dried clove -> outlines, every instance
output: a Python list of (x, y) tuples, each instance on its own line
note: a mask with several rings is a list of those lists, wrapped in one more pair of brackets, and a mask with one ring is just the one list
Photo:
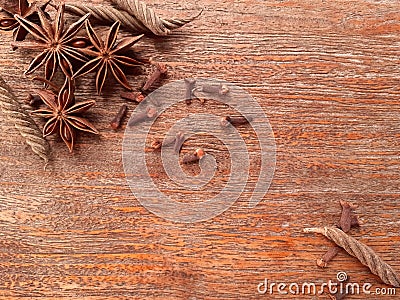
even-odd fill
[(129, 128), (130, 127), (142, 122), (154, 119), (157, 115), (157, 110), (153, 107), (148, 107), (146, 110), (146, 111), (138, 113), (134, 116), (132, 117), (128, 123)]
[(174, 135), (173, 137), (169, 137), (165, 139), (163, 141), (159, 139), (154, 139), (152, 143), (151, 144), (151, 149), (152, 147), (154, 151), (155, 150), (161, 149), (162, 146), (167, 147), (174, 145), (176, 138)]
[(356, 227), (360, 227), (361, 224), (359, 218), (358, 220), (358, 216), (354, 215), (352, 215), (351, 218), (351, 228)]
[(251, 121), (252, 121), (252, 117), (249, 117), (249, 119), (243, 116), (224, 116), (226, 117), (222, 117), (220, 123), (222, 127), (227, 127), (230, 125), (237, 126), (241, 125), (246, 124)]
[(31, 93), (29, 93), (26, 99), (26, 104), (27, 102), (30, 106), (35, 107), (36, 107), (43, 103), (43, 102), (39, 96), (40, 95), (29, 94)]
[[(358, 227), (360, 224), (356, 215), (354, 215), (353, 210), (356, 207), (346, 201), (340, 200), (340, 204), (342, 208), (342, 211), (339, 223), (339, 227), (345, 232), (347, 232), (353, 227)], [(336, 246), (331, 246), (327, 251), (321, 258), (317, 259), (317, 266), (323, 268), (327, 268), (328, 264), (340, 251), (340, 247)]]
[(162, 145), (164, 147), (168, 147), (173, 145), (174, 149), (174, 153), (179, 154), (180, 151), (184, 142), (185, 138), (184, 134), (182, 132), (178, 132), (175, 136), (166, 138), (164, 141), (162, 141), (158, 139), (153, 140), (151, 144), (151, 148), (155, 150), (161, 149)]
[(188, 164), (197, 162), (201, 160), (205, 155), (206, 154), (204, 150), (200, 148), (194, 152), (194, 153), (186, 155), (183, 159), (182, 161), (184, 164)]
[(328, 264), (328, 262), (332, 260), (339, 252), (341, 248), (336, 246), (333, 246), (328, 249), (328, 250), (321, 258), (317, 259), (317, 266), (322, 268), (326, 268)]
[(120, 94), (121, 98), (122, 98), (131, 102), (137, 103), (141, 103), (145, 98), (145, 97), (142, 93), (138, 92), (123, 92)]
[(151, 62), (155, 67), (155, 68), (151, 74), (150, 74), (142, 88), (141, 87), (142, 92), (147, 92), (153, 85), (156, 82), (160, 79), (166, 76), (168, 70), (166, 64), (162, 63), (155, 62)]
[(341, 200), (340, 203), (340, 204), (342, 208), (342, 212), (341, 217), (339, 223), (340, 227), (344, 232), (348, 232), (350, 230), (352, 222), (352, 211), (355, 207), (349, 203)]
[(111, 122), (110, 123), (111, 128), (115, 130), (117, 130), (121, 125), (123, 119), (126, 115), (128, 110), (128, 106), (125, 104), (123, 104), (120, 108), (118, 112)]
[(179, 131), (176, 135), (175, 139), (174, 150), (175, 153), (178, 154), (180, 153), (182, 147), (185, 140), (185, 138), (184, 133), (180, 132)]
[(225, 84), (205, 84), (196, 89), (196, 91), (213, 94), (218, 94), (222, 96), (228, 94), (229, 92), (229, 87)]
[(196, 80), (192, 78), (187, 78), (183, 81), (185, 81), (186, 92), (185, 97), (186, 104), (189, 105), (191, 104), (194, 97), (193, 93), (195, 88), (196, 82)]

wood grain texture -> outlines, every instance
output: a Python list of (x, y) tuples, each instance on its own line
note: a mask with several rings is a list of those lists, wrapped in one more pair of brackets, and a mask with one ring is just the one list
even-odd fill
[[(136, 47), (142, 56), (166, 62), (172, 67), (167, 82), (188, 77), (215, 77), (235, 83), (254, 96), (267, 114), (275, 135), (277, 147), (277, 165), (272, 185), (261, 203), (253, 209), (246, 208), (250, 189), (226, 212), (211, 220), (194, 224), (179, 224), (160, 219), (141, 206), (126, 184), (121, 155), (123, 130), (115, 132), (108, 125), (123, 101), (117, 96), (122, 90), (109, 83), (104, 96), (96, 96), (92, 78), (82, 78), (77, 100), (95, 99), (97, 103), (88, 117), (101, 133), (100, 137), (85, 134), (79, 139), (74, 154), (69, 154), (63, 142), (56, 138), (50, 139), (53, 151), (52, 162), (44, 172), (42, 162), (32, 154), (11, 123), (0, 122), (0, 299), (291, 299), (288, 295), (258, 295), (257, 284), (266, 278), (275, 282), (295, 283), (312, 282), (320, 283), (335, 279), (338, 271), (346, 271), (353, 282), (369, 282), (375, 287), (386, 287), (353, 257), (341, 253), (322, 271), (314, 263), (331, 244), (321, 237), (301, 233), (303, 228), (330, 225), (339, 220), (341, 199), (358, 205), (357, 212), (364, 224), (350, 233), (374, 249), (399, 272), (400, 190), (400, 1), (247, 0), (195, 1), (152, 0), (146, 2), (163, 16), (187, 17), (204, 7), (201, 18), (165, 38), (146, 38)], [(3, 32), (0, 36), (0, 73), (21, 99), (37, 85), (21, 74), (29, 63), (32, 54), (21, 51), (13, 52), (8, 45), (11, 35)], [(153, 136), (162, 136), (168, 124), (188, 114), (208, 110), (224, 116), (229, 110), (210, 101), (203, 105), (196, 102), (189, 107), (182, 105), (166, 112), (153, 128)], [(183, 155), (202, 145), (215, 156), (229, 173), (229, 161), (214, 137), (199, 136), (184, 145)], [(254, 185), (257, 175), (258, 144), (252, 132), (245, 128), (239, 129), (247, 139), (249, 152), (253, 159), (249, 186)], [(173, 192), (176, 199), (203, 199), (208, 191), (191, 193)], [(146, 159), (157, 171), (160, 166), (159, 154), (149, 152)], [(132, 85), (139, 87), (147, 75), (145, 69), (140, 76), (128, 76)], [(155, 181), (168, 193), (167, 177), (161, 172)], [(326, 295), (309, 297), (297, 295), (293, 299), (328, 299)], [(355, 295), (348, 299), (365, 299), (365, 295)], [(218, 176), (214, 184), (222, 184)], [(130, 103), (130, 113), (136, 107)]]

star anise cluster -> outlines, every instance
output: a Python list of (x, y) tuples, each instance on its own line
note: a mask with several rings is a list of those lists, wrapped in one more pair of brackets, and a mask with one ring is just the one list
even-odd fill
[(77, 103), (75, 101), (74, 88), (75, 90), (74, 82), (66, 76), (65, 83), (59, 91), (57, 95), (52, 91), (45, 89), (37, 90), (37, 93), (47, 107), (32, 112), (48, 120), (43, 129), (43, 135), (46, 136), (58, 133), (71, 152), (73, 151), (77, 130), (98, 134), (97, 129), (88, 121), (79, 115), (85, 112), (95, 104), (94, 100)]
[(34, 1), (31, 5), (27, 0), (20, 0), (18, 1), (9, 1), (12, 3), (7, 3), (7, 5), (4, 5), (3, 10), (7, 16), (0, 19), (0, 30), (14, 30), (13, 35), (14, 41), (20, 41), (24, 40), (28, 32), (23, 26), (22, 27), (13, 15), (17, 14), (30, 21), (38, 24), (39, 19), (38, 18), (37, 9), (45, 10), (47, 6), (50, 1), (46, 1), (44, 4), (39, 4), (38, 1)]
[[(0, 19), (0, 29), (7, 30), (14, 30), (13, 48), (33, 50), (39, 52), (25, 71), (26, 76), (35, 73), (44, 68), (44, 73), (42, 81), (46, 83), (44, 88), (36, 91), (46, 107), (38, 109), (34, 113), (48, 120), (43, 129), (44, 136), (58, 133), (72, 153), (78, 131), (84, 131), (97, 134), (98, 132), (92, 124), (80, 116), (94, 105), (95, 101), (86, 101), (79, 103), (75, 103), (75, 78), (95, 71), (96, 91), (101, 95), (106, 79), (110, 75), (126, 89), (132, 90), (125, 74), (125, 68), (138, 66), (143, 63), (129, 55), (132, 47), (142, 36), (135, 36), (117, 41), (120, 24), (117, 22), (111, 26), (108, 33), (104, 39), (94, 30), (88, 19), (90, 14), (84, 16), (74, 23), (67, 27), (65, 17), (65, 4), (54, 5), (48, 1), (44, 2), (39, 0), (30, 3), (26, 0), (11, 1), (7, 0), (10, 4), (1, 6), (8, 16)], [(56, 85), (52, 81), (59, 68), (65, 79), (62, 87), (56, 94), (47, 87)], [(56, 11), (52, 14), (46, 10), (50, 7), (55, 7)], [(50, 16), (54, 14), (54, 20)]]

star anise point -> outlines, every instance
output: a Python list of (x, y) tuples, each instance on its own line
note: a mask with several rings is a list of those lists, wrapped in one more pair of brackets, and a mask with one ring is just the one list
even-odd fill
[(18, 47), (43, 51), (33, 59), (25, 73), (26, 74), (31, 74), (44, 65), (45, 67), (45, 79), (52, 80), (59, 65), (63, 72), (67, 77), (71, 77), (73, 73), (73, 66), (70, 60), (77, 60), (83, 62), (87, 61), (87, 57), (72, 46), (76, 34), (82, 27), (90, 14), (87, 14), (64, 30), (64, 13), (65, 3), (58, 7), (56, 19), (52, 23), (46, 16), (42, 9), (38, 8), (37, 12), (40, 22), (40, 26), (21, 16), (16, 13), (15, 18), (23, 28), (33, 35), (36, 40), (35, 42), (14, 42), (13, 45)]
[(133, 46), (143, 35), (136, 36), (131, 38), (124, 39), (120, 43), (116, 44), (120, 23), (117, 21), (111, 26), (105, 40), (100, 39), (94, 30), (89, 20), (85, 22), (87, 34), (93, 45), (93, 49), (81, 49), (81, 52), (89, 56), (93, 57), (72, 76), (73, 79), (91, 72), (97, 69), (96, 78), (96, 92), (100, 95), (103, 89), (106, 78), (109, 73), (111, 73), (118, 83), (128, 90), (132, 90), (124, 73), (120, 67), (125, 66), (134, 67), (142, 64), (141, 62), (127, 56), (122, 55), (122, 53)]

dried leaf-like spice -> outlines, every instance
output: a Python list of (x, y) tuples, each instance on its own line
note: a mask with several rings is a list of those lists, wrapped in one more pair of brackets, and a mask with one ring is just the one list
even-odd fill
[(34, 113), (47, 119), (48, 120), (43, 129), (43, 135), (47, 136), (58, 132), (62, 139), (68, 147), (70, 152), (72, 153), (76, 137), (76, 130), (79, 130), (97, 134), (99, 133), (95, 127), (87, 120), (79, 116), (81, 114), (85, 112), (95, 104), (95, 101), (88, 101), (77, 103), (75, 103), (74, 90), (74, 82), (67, 78), (63, 86), (60, 90), (58, 96), (49, 90), (40, 90), (36, 91), (43, 101), (47, 106), (47, 108), (39, 109), (33, 112)]
[[(106, 25), (111, 25), (117, 21), (121, 22), (122, 27), (134, 34), (144, 33), (145, 34), (153, 34), (159, 36), (164, 36), (169, 34), (174, 30), (179, 28), (189, 23), (198, 17), (202, 11), (192, 17), (185, 19), (162, 19), (150, 8), (140, 1), (135, 1), (135, 5), (130, 7), (127, 11), (118, 8), (118, 9), (108, 5), (93, 5), (85, 3), (66, 4), (66, 11), (74, 15), (82, 16), (90, 12), (90, 20), (99, 24)], [(119, 3), (115, 2), (118, 7)]]
[(42, 50), (42, 52), (34, 58), (25, 73), (27, 75), (31, 74), (44, 65), (45, 67), (45, 78), (51, 81), (59, 65), (66, 77), (71, 77), (73, 72), (71, 60), (75, 59), (84, 63), (88, 60), (81, 52), (77, 51), (77, 45), (85, 46), (85, 43), (82, 44), (83, 39), (74, 37), (82, 27), (89, 14), (85, 15), (79, 20), (71, 25), (68, 29), (64, 29), (65, 22), (64, 17), (65, 5), (61, 4), (58, 8), (55, 20), (51, 22), (40, 8), (37, 10), (41, 25), (40, 26), (19, 15), (14, 15), (20, 25), (33, 35), (36, 41), (13, 42), (12, 45), (18, 47), (35, 50)]
[(143, 63), (124, 55), (123, 54), (133, 46), (136, 42), (140, 40), (143, 35), (136, 36), (129, 38), (125, 38), (116, 45), (117, 35), (119, 30), (120, 24), (119, 22), (115, 22), (111, 27), (105, 41), (100, 39), (93, 29), (89, 21), (86, 21), (86, 27), (88, 36), (93, 45), (93, 49), (80, 49), (81, 52), (94, 58), (88, 62), (79, 70), (74, 74), (72, 78), (75, 78), (86, 74), (97, 69), (96, 80), (96, 87), (98, 94), (101, 94), (107, 76), (110, 72), (117, 81), (128, 90), (132, 90), (123, 71), (122, 71), (121, 66), (135, 67)]
[(395, 287), (400, 287), (400, 277), (391, 266), (386, 263), (375, 251), (366, 245), (352, 237), (348, 235), (340, 229), (333, 227), (325, 227), (321, 228), (305, 228), (303, 232), (310, 233), (318, 233), (323, 235), (345, 250), (349, 254), (355, 257), (364, 265), (368, 267), (372, 273), (379, 276), (384, 283), (392, 285)]
[[(3, 9), (8, 16), (0, 19), (0, 29), (8, 31), (10, 30), (14, 30), (13, 35), (13, 41), (23, 41), (28, 33), (28, 32), (14, 17), (15, 13), (30, 21), (35, 23), (39, 20), (37, 12), (39, 5), (37, 1), (36, 1), (31, 4), (29, 4), (27, 0), (19, 0), (18, 3), (9, 4), (3, 5)], [(44, 10), (50, 1), (48, 1), (39, 7)]]
[(50, 148), (48, 143), (43, 137), (38, 127), (32, 118), (29, 114), (18, 101), (16, 97), (1, 76), (0, 79), (0, 107), (2, 110), (9, 118), (20, 133), (25, 139), (26, 143), (31, 147), (33, 152), (35, 153), (44, 160), (47, 165), (49, 158), (49, 154)]

